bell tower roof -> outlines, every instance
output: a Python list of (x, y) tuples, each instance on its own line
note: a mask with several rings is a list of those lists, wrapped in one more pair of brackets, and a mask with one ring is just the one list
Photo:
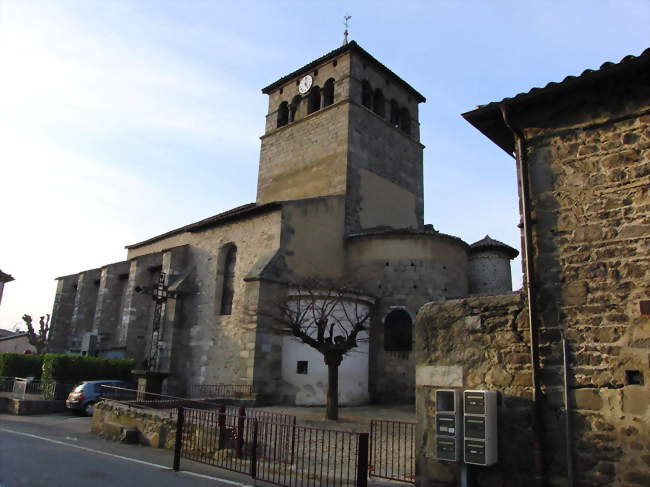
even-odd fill
[(331, 60), (342, 54), (349, 52), (353, 52), (358, 54), (366, 60), (372, 63), (377, 67), (396, 83), (401, 86), (414, 96), (418, 103), (422, 103), (426, 102), (426, 98), (405, 81), (366, 51), (353, 40), (309, 63), (272, 83), (261, 90), (265, 94), (269, 94), (276, 89), (304, 74), (306, 74), (318, 66)]

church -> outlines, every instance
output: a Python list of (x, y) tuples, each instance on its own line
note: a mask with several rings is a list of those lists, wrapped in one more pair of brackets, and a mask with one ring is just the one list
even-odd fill
[(232, 384), (252, 386), (259, 403), (322, 405), (326, 401), (327, 371), (321, 355), (309, 346), (272, 331), (260, 309), (276, 298), (291, 292), (287, 284), (312, 274), (334, 279), (352, 277), (363, 286), (364, 297), (354, 298), (370, 311), (367, 339), (343, 359), (339, 374), (339, 404), (356, 405), (372, 402), (414, 402), (415, 393), (415, 366), (411, 348), (413, 322), (420, 306), (429, 301), (511, 291), (510, 262), (519, 252), (489, 236), (471, 245), (459, 238), (439, 232), (423, 221), (423, 146), (420, 142), (418, 110), (425, 97), (352, 40), (261, 89), (268, 97), (268, 112), (261, 142), (256, 201), (127, 246), (126, 260), (59, 278), (52, 315), (49, 351), (75, 353), (111, 358), (129, 357), (167, 375), (163, 390), (180, 396), (196, 385)]

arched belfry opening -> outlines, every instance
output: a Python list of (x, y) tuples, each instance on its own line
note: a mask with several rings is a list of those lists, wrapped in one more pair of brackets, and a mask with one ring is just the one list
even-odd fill
[(403, 108), (400, 112), (400, 122), (399, 127), (400, 125), (401, 130), (410, 135), (411, 133), (411, 118), (410, 113), (407, 108)]
[(235, 268), (237, 256), (237, 247), (234, 245), (229, 245), (225, 251), (226, 253), (223, 265), (223, 281), (221, 297), (220, 315), (230, 315), (232, 312), (232, 306), (234, 295), (234, 286)]
[(394, 100), (391, 100), (390, 105), (390, 124), (394, 127), (398, 127), (399, 125), (400, 116), (400, 112), (398, 103)]
[(384, 322), (384, 350), (399, 352), (411, 351), (412, 347), (412, 320), (408, 312), (403, 309), (395, 309), (386, 316)]
[(321, 90), (317, 85), (311, 88), (308, 99), (308, 114), (318, 111), (321, 107)]
[(374, 112), (381, 117), (385, 117), (385, 99), (383, 93), (379, 88), (374, 91), (372, 107)]
[(370, 84), (366, 79), (362, 83), (362, 105), (367, 108), (372, 109), (372, 101), (373, 95), (372, 88)]
[(329, 106), (334, 103), (334, 79), (330, 77), (323, 86), (322, 94), (323, 96), (323, 107)]
[(280, 103), (277, 114), (277, 128), (287, 125), (289, 121), (289, 109), (287, 101)]
[(298, 95), (296, 95), (292, 100), (290, 105), (289, 108), (289, 122), (293, 122), (296, 120), (296, 116), (298, 112), (302, 98)]

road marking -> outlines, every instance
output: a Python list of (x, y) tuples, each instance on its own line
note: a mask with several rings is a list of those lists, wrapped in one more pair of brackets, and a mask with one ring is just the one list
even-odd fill
[[(166, 470), (171, 470), (169, 467), (145, 461), (105, 452), (93, 449), (40, 436), (8, 429), (4, 428), (0, 428), (0, 431), (10, 433), (41, 440), (82, 450), (115, 458)], [(203, 478), (218, 481), (230, 485), (241, 487), (253, 487), (251, 485), (211, 476), (184, 470), (177, 472), (183, 474)]]

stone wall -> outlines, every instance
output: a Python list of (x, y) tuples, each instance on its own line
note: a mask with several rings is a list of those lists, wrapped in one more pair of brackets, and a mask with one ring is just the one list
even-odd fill
[(469, 270), (468, 274), (469, 290), (469, 294), (493, 294), (509, 292), (512, 290), (512, 283), (510, 257), (507, 253), (499, 250), (477, 250), (470, 252), (469, 259)]
[(347, 162), (348, 105), (346, 101), (341, 101), (306, 116), (302, 119), (274, 131), (262, 137), (258, 179), (257, 203), (331, 195), (344, 194), (346, 190), (347, 178), (346, 172)]
[(43, 400), (21, 399), (10, 397), (0, 397), (0, 412), (5, 412), (9, 414), (20, 415), (28, 415), (45, 414), (62, 412), (66, 410), (65, 401), (61, 400)]
[[(416, 449), (418, 453), (418, 477), (420, 486), (459, 485), (459, 464), (435, 460), (435, 390), (440, 389), (483, 389), (499, 391), (498, 412), (499, 462), (495, 467), (476, 467), (480, 486), (504, 485), (511, 486), (532, 485), (533, 464), (529, 446), (532, 441), (530, 430), (531, 398), (531, 379), (529, 353), (529, 339), (524, 298), (520, 293), (475, 297), (427, 303), (418, 313), (415, 342), (416, 382), (416, 403), (418, 425)], [(553, 460), (562, 465), (564, 451), (559, 444)]]
[(349, 275), (355, 276), (364, 287), (368, 294), (379, 298), (373, 312), (370, 327), (370, 390), (372, 402), (402, 402), (413, 403), (415, 391), (415, 364), (413, 351), (386, 351), (384, 340), (386, 316), (395, 309), (404, 309), (414, 320), (420, 306), (434, 298), (455, 297), (467, 294), (467, 245), (461, 240), (432, 233), (413, 233), (396, 231), (383, 234), (361, 235), (348, 240), (347, 266)]
[(99, 402), (94, 407), (91, 428), (92, 432), (112, 440), (119, 440), (124, 427), (133, 427), (137, 429), (139, 443), (150, 447), (174, 449), (176, 430), (176, 420), (169, 417), (169, 412), (158, 411), (147, 409), (132, 408), (126, 405), (112, 402)]
[[(541, 403), (543, 411), (544, 466), (548, 485), (567, 485), (565, 428), (563, 414), (563, 363), (562, 334), (567, 338), (570, 410), (573, 423), (570, 452), (575, 461), (576, 486), (650, 486), (650, 389), (650, 320), (640, 304), (650, 296), (650, 95), (647, 84), (647, 66), (636, 65), (628, 70), (620, 69), (571, 89), (551, 91), (509, 107), (510, 123), (524, 132), (530, 173), (518, 176), (531, 182), (532, 251), (537, 306), (533, 317), (539, 331)], [(508, 321), (519, 305), (504, 303), (502, 297), (486, 297), (426, 305), (418, 317), (418, 365), (454, 365), (464, 372), (456, 387), (483, 386), (501, 392), (500, 417), (500, 461), (496, 466), (481, 470), (482, 485), (528, 485), (531, 465), (530, 419), (528, 413), (526, 332), (521, 325), (524, 309), (510, 325)], [(440, 383), (418, 384), (418, 411), (421, 423), (421, 465), (425, 474), (420, 482), (453, 481), (454, 468), (431, 460), (430, 430), (433, 411), (430, 394)], [(515, 465), (502, 442), (513, 442)], [(514, 397), (521, 412), (511, 417)], [(447, 336), (441, 338), (438, 329), (451, 327)], [(472, 332), (472, 326), (480, 326), (484, 333)], [(517, 430), (503, 430), (516, 423)], [(494, 117), (502, 124), (500, 112)]]
[[(650, 410), (648, 406), (650, 371), (650, 320), (640, 312), (640, 302), (650, 295), (650, 102), (646, 68), (636, 73), (625, 73), (556, 100), (515, 114), (516, 123), (523, 128), (526, 137), (533, 213), (533, 248), (535, 275), (538, 286), (540, 349), (548, 402), (555, 401), (561, 376), (559, 334), (563, 329), (571, 346), (570, 365), (576, 411), (575, 449), (577, 477), (580, 485), (650, 485)], [(560, 440), (559, 433), (548, 438), (551, 449)]]
[[(140, 255), (160, 251), (181, 245), (187, 245), (187, 256), (175, 264), (175, 277), (180, 278), (187, 273), (187, 281), (180, 290), (182, 298), (173, 303), (174, 324), (167, 327), (167, 333), (173, 334), (174, 359), (170, 363), (176, 375), (176, 386), (168, 392), (180, 394), (185, 392), (182, 388), (189, 384), (252, 383), (256, 364), (257, 320), (256, 311), (259, 299), (260, 274), (275, 255), (280, 245), (281, 212), (275, 211), (193, 232), (185, 232), (136, 248), (129, 249), (129, 257), (134, 258)], [(234, 282), (235, 286), (232, 313), (228, 315), (220, 315), (225, 255), (224, 248), (234, 244), (237, 248)], [(171, 344), (170, 335), (166, 335), (166, 343)]]

